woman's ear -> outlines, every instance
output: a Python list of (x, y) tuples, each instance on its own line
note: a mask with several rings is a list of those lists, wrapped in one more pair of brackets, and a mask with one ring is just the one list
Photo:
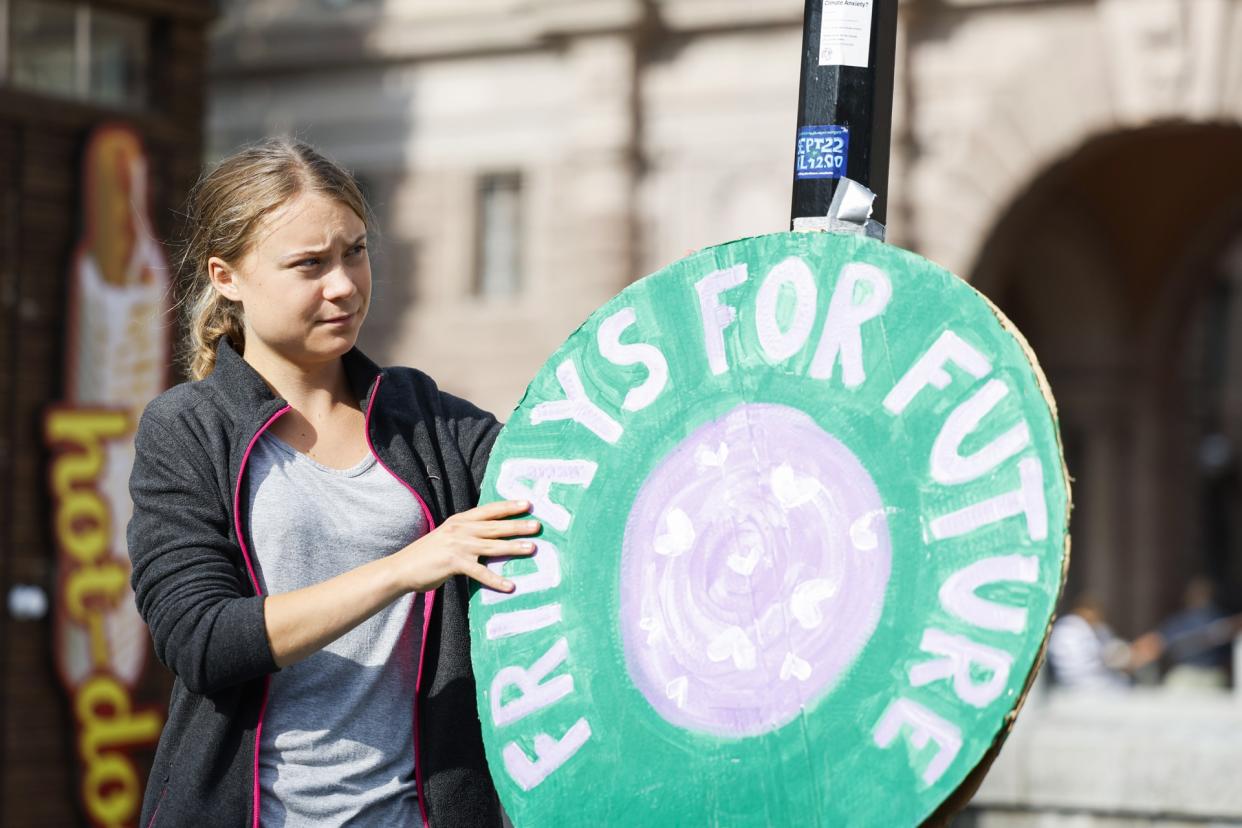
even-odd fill
[(240, 300), (240, 295), (237, 283), (235, 270), (222, 259), (214, 256), (208, 259), (207, 264), (208, 275), (217, 292), (227, 299), (235, 302)]

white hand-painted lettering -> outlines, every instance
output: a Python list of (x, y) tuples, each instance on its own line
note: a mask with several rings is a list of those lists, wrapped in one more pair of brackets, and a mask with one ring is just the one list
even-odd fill
[(531, 411), (530, 420), (533, 425), (557, 421), (570, 420), (583, 426), (607, 443), (615, 444), (623, 434), (623, 427), (588, 398), (573, 358), (568, 358), (557, 367), (556, 376), (567, 399), (540, 403)]
[(627, 366), (642, 363), (649, 375), (644, 383), (628, 392), (622, 406), (623, 410), (634, 412), (639, 411), (651, 405), (665, 388), (669, 375), (668, 363), (664, 355), (657, 347), (646, 343), (624, 344), (620, 341), (621, 334), (637, 322), (635, 309), (627, 307), (615, 313), (602, 322), (596, 336), (601, 355), (614, 365)]
[(739, 264), (726, 269), (715, 271), (699, 280), (695, 285), (699, 300), (700, 310), (705, 337), (705, 344), (710, 369), (713, 375), (724, 374), (729, 369), (723, 334), (724, 330), (738, 318), (736, 308), (720, 303), (720, 294), (745, 282), (748, 277), (746, 264)]
[(579, 718), (559, 740), (540, 732), (533, 738), (536, 758), (533, 762), (516, 742), (507, 743), (502, 750), (503, 763), (511, 778), (525, 791), (530, 791), (540, 784), (569, 759), (587, 742), (591, 734), (589, 722), (584, 718)]
[(962, 457), (959, 452), (963, 440), (976, 429), (981, 421), (1008, 393), (1008, 387), (1000, 380), (991, 380), (970, 398), (959, 405), (947, 418), (933, 445), (931, 457), (931, 476), (938, 482), (949, 485), (965, 483), (977, 479), (997, 468), (1005, 461), (1016, 455), (1031, 443), (1030, 431), (1026, 422), (1022, 422), (998, 437), (969, 457)]
[(935, 784), (944, 774), (962, 747), (962, 739), (960, 729), (913, 700), (902, 697), (892, 702), (881, 717), (873, 732), (874, 743), (882, 749), (890, 746), (903, 731), (903, 726), (909, 727), (908, 740), (917, 749), (923, 750), (933, 740), (938, 750), (928, 763), (922, 775), (923, 781), (929, 785)]
[[(815, 379), (831, 379), (839, 357), (842, 367), (842, 380), (845, 388), (856, 388), (866, 380), (863, 356), (861, 328), (864, 323), (877, 317), (885, 310), (892, 296), (892, 285), (886, 274), (874, 265), (858, 262), (846, 264), (840, 275), (832, 297), (820, 341), (810, 368), (810, 376)], [(866, 293), (860, 300), (857, 295), (861, 288)]]
[(940, 540), (958, 537), (1014, 516), (1025, 515), (1028, 535), (1032, 541), (1046, 540), (1048, 529), (1048, 517), (1044, 493), (1042, 465), (1038, 458), (1030, 457), (1019, 462), (1020, 487), (1016, 490), (993, 497), (931, 521), (930, 530), (933, 537)]
[[(915, 665), (908, 671), (912, 686), (920, 687), (935, 681), (951, 679), (955, 695), (964, 702), (979, 708), (984, 708), (1000, 697), (1007, 683), (1013, 659), (1008, 653), (974, 642), (967, 638), (932, 628), (925, 630), (920, 647), (925, 651), (941, 657)], [(975, 677), (974, 666), (979, 666), (988, 677), (978, 682)]]
[(1035, 584), (1039, 576), (1039, 559), (1034, 556), (1011, 555), (1000, 557), (992, 557), (977, 561), (949, 577), (939, 590), (939, 600), (945, 611), (965, 622), (982, 629), (1019, 634), (1025, 631), (1028, 623), (1028, 611), (1024, 608), (1009, 606), (980, 598), (976, 593), (979, 588), (987, 584), (1008, 581)]
[[(791, 357), (803, 348), (814, 326), (817, 302), (817, 288), (812, 271), (804, 261), (797, 257), (789, 257), (772, 268), (762, 283), (756, 298), (756, 325), (759, 342), (768, 360), (779, 362)], [(785, 285), (793, 288), (795, 300), (792, 319), (786, 330), (782, 328), (777, 318), (780, 296)]]
[(597, 468), (597, 463), (580, 460), (511, 459), (502, 463), (496, 486), (501, 497), (514, 500), (529, 500), (532, 504), (532, 514), (561, 532), (568, 530), (571, 519), (569, 511), (551, 499), (551, 488), (552, 484), (573, 485), (585, 488), (590, 486)]
[(942, 390), (950, 384), (952, 377), (945, 368), (951, 361), (978, 380), (991, 373), (991, 364), (985, 357), (951, 330), (945, 330), (931, 347), (920, 357), (888, 394), (884, 401), (885, 408), (895, 415), (901, 415), (921, 390), (929, 385)]
[[(562, 699), (573, 691), (575, 683), (571, 674), (563, 674), (543, 683), (546, 677), (566, 660), (569, 654), (568, 639), (561, 638), (528, 669), (518, 666), (511, 666), (501, 669), (492, 680), (490, 689), (492, 720), (497, 727), (507, 726)], [(520, 695), (507, 702), (502, 701), (508, 688), (517, 688)]]
[(498, 613), (487, 620), (485, 627), (485, 635), (488, 640), (496, 640), (516, 636), (548, 627), (562, 621), (562, 609), (560, 604), (556, 603), (532, 609)]
[[(506, 593), (488, 589), (482, 591), (482, 603), (487, 606), (515, 598), (532, 594), (559, 586), (561, 579), (559, 552), (556, 546), (543, 539), (535, 539), (536, 551), (530, 559), (537, 567), (535, 572), (522, 575), (511, 576), (509, 580), (514, 584), (514, 591)], [(486, 565), (497, 575), (503, 575), (502, 569), (514, 559), (493, 560)]]

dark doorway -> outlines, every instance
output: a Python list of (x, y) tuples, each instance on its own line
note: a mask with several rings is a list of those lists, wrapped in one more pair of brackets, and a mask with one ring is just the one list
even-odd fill
[(1242, 535), (1236, 453), (1242, 445), (1242, 289), (1242, 179), (1222, 171), (1242, 169), (1242, 128), (1172, 124), (1098, 138), (1044, 172), (996, 225), (972, 278), (1027, 335), (1047, 374), (1057, 400), (1074, 492), (1073, 557), (1067, 595), (1089, 588), (1104, 601), (1111, 623), (1128, 636), (1144, 632), (1178, 607), (1184, 585), (1194, 575), (1205, 572), (1217, 581), (1225, 603), (1237, 606), (1242, 595)]

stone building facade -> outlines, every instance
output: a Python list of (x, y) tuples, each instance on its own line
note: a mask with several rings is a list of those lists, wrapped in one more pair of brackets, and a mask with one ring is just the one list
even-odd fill
[[(373, 198), (381, 227), (376, 305), (362, 344), (380, 360), (422, 366), (450, 388), (506, 416), (541, 363), (590, 312), (630, 282), (698, 247), (788, 227), (803, 2), (788, 0), (253, 0), (226, 3), (216, 32), (209, 133), (213, 156), (265, 134), (295, 131), (357, 171)], [(1242, 599), (1242, 527), (1237, 447), (1242, 443), (1242, 49), (1242, 0), (903, 0), (900, 11), (888, 241), (922, 254), (975, 283), (1015, 320), (1039, 354), (1057, 397), (1076, 502), (1071, 590), (1094, 591), (1117, 629), (1136, 636), (1178, 607), (1183, 582), (1197, 572), (1213, 577), (1234, 609)]]

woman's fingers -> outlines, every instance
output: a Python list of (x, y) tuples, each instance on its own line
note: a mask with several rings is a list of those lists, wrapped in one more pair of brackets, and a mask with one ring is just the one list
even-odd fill
[(503, 560), (533, 556), (538, 551), (532, 542), (522, 541), (487, 540), (480, 541), (469, 549), (462, 565), (467, 568), (475, 561)]
[(489, 541), (480, 557), (496, 558), (507, 557), (529, 557), (535, 553), (536, 547), (534, 543), (529, 541)]
[[(542, 528), (540, 521), (532, 519), (518, 520), (506, 519), (529, 513), (532, 504), (525, 501), (501, 501), (483, 505), (454, 516), (448, 542), (458, 550), (452, 554), (459, 559), (453, 568), (491, 589), (507, 593), (513, 590), (512, 583), (488, 569), (480, 559), (489, 558), (496, 559), (528, 557), (536, 552), (536, 544), (530, 540), (506, 540), (537, 534)], [(467, 556), (464, 562), (459, 556)]]
[(481, 563), (476, 563), (465, 568), (464, 574), (477, 581), (484, 586), (497, 591), (505, 593), (512, 592), (514, 587), (513, 583), (496, 574)]
[(458, 514), (459, 518), (471, 521), (485, 521), (496, 520), (523, 514), (530, 511), (531, 505), (528, 501), (512, 500), (506, 500), (481, 505)]
[(503, 560), (522, 557), (529, 557), (536, 552), (535, 543), (527, 541), (486, 541), (478, 559), (464, 564), (459, 571), (464, 574), (493, 589), (506, 593), (512, 591), (513, 586), (510, 582), (491, 570), (483, 563), (483, 559)]
[(480, 521), (473, 525), (472, 532), (476, 537), (489, 539), (527, 536), (536, 534), (542, 529), (540, 521), (529, 519), (527, 520), (514, 520)]

